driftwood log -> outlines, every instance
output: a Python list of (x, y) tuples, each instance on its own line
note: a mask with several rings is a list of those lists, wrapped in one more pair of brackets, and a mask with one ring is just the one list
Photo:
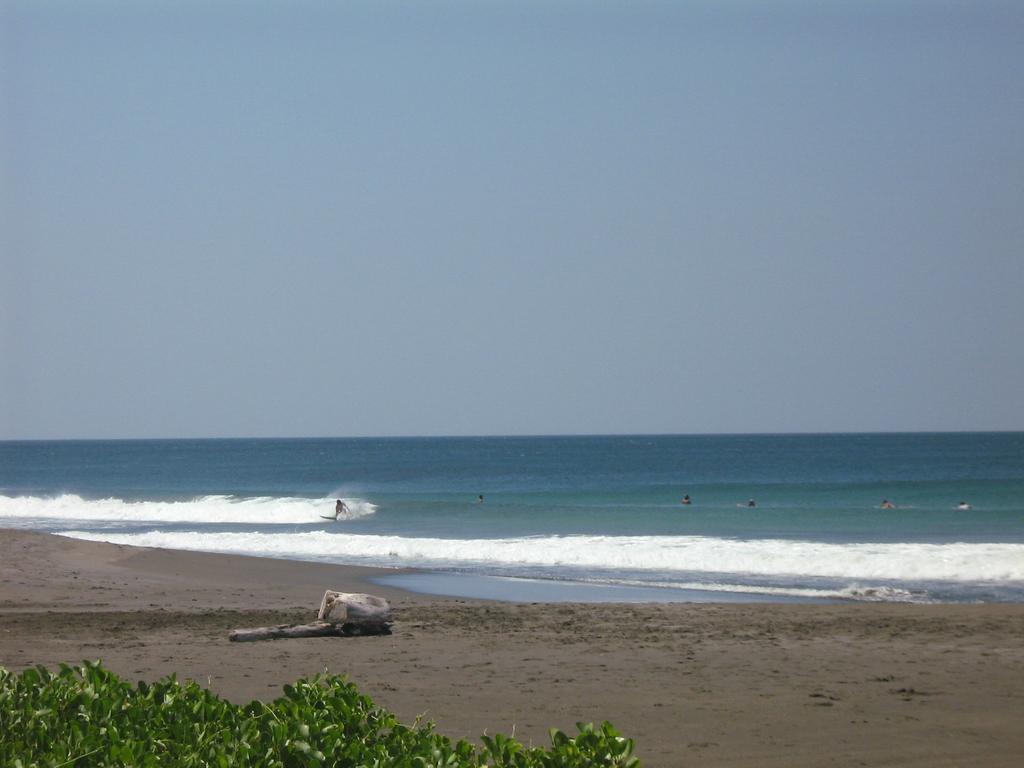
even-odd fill
[(229, 634), (229, 640), (235, 642), (246, 642), (284, 638), (298, 638), (332, 636), (346, 636), (390, 634), (391, 620), (390, 606), (385, 599), (372, 595), (357, 593), (345, 593), (327, 590), (322, 600), (316, 621), (301, 625), (279, 625), (268, 627), (232, 630)]

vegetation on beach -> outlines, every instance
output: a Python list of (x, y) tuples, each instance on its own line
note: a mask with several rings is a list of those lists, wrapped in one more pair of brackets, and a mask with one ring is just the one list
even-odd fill
[(284, 696), (269, 703), (255, 701), (241, 707), (226, 701), (194, 682), (181, 683), (173, 676), (148, 684), (131, 685), (95, 662), (76, 667), (62, 666), (55, 674), (40, 665), (16, 675), (0, 668), (0, 765), (22, 768), (151, 767), (212, 768), (278, 767), (461, 768), (638, 768), (640, 762), (632, 756), (633, 742), (620, 736), (607, 721), (600, 726), (579, 723), (575, 738), (552, 728), (550, 748), (527, 747), (504, 735), (483, 736), (480, 746), (434, 733), (432, 724), (403, 725), (340, 676), (319, 676), (284, 687)]

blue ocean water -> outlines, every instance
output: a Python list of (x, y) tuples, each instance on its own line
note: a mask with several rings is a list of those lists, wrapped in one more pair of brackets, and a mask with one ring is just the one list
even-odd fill
[[(676, 599), (698, 593), (724, 600), (740, 598), (923, 601), (1024, 601), (1024, 433), (298, 439), (0, 442), (0, 525), (121, 543), (430, 570), (436, 576), (504, 577), (514, 598), (515, 584), (584, 585), (640, 590), (646, 599)], [(336, 498), (344, 498), (349, 511), (338, 521), (329, 520)], [(895, 509), (880, 509), (882, 499), (892, 500)]]

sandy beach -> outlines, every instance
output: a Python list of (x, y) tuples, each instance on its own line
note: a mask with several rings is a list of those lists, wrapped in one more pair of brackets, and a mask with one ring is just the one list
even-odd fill
[[(198, 681), (231, 700), (273, 699), (287, 682), (325, 670), (346, 675), (376, 701), (409, 722), (422, 715), (448, 736), (475, 739), (482, 733), (512, 733), (525, 742), (546, 745), (549, 726), (572, 730), (575, 722), (609, 720), (634, 740), (645, 766), (1018, 766), (1024, 755), (1024, 605), (511, 604), (416, 595), (372, 584), (375, 569), (87, 543), (43, 534), (0, 530), (0, 665), (12, 670), (97, 658), (125, 678), (150, 680), (171, 673)], [(240, 645), (227, 642), (229, 629), (307, 620), (326, 588), (387, 596), (394, 609), (394, 633), (384, 637), (284, 640)]]

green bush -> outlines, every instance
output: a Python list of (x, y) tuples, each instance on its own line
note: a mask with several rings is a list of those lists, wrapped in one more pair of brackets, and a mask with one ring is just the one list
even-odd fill
[(574, 739), (553, 728), (550, 749), (528, 748), (504, 735), (484, 736), (479, 746), (435, 734), (432, 724), (401, 725), (392, 713), (377, 707), (341, 676), (319, 676), (284, 687), (284, 696), (268, 704), (255, 701), (243, 707), (227, 702), (193, 682), (179, 683), (174, 676), (149, 684), (130, 685), (96, 662), (73, 668), (63, 664), (57, 674), (39, 666), (15, 675), (0, 668), (0, 765), (21, 768), (151, 767), (210, 768), (335, 768), (637, 768), (632, 740), (622, 738), (608, 722), (598, 727), (580, 724)]

